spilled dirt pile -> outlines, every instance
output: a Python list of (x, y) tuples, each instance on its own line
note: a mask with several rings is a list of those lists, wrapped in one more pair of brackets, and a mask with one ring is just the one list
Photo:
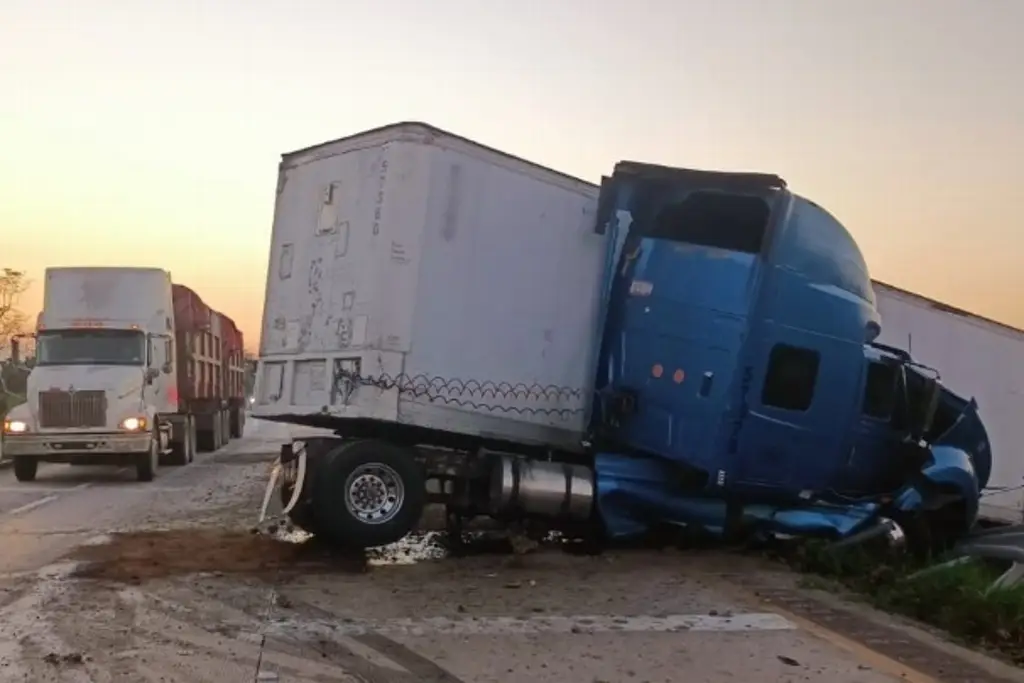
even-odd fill
[(343, 554), (326, 548), (312, 539), (295, 542), (242, 530), (184, 529), (112, 534), (108, 543), (80, 547), (68, 558), (83, 563), (75, 572), (76, 577), (135, 583), (147, 580), (194, 573), (215, 573), (266, 576), (315, 570), (323, 572), (338, 571), (357, 572), (366, 570), (365, 554)]

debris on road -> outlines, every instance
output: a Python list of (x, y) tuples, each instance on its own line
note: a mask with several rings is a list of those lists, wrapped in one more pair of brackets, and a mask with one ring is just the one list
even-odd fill
[(275, 574), (316, 570), (331, 571), (365, 571), (366, 557), (363, 552), (347, 555), (325, 547), (312, 539), (302, 542), (292, 542), (277, 538), (253, 534), (243, 530), (181, 529), (161, 531), (146, 531), (112, 534), (108, 544), (81, 546), (71, 557), (83, 564), (74, 571), (77, 578), (102, 579), (128, 583), (196, 573), (245, 574), (271, 577)]
[(54, 666), (69, 665), (82, 665), (86, 660), (86, 656), (79, 652), (74, 652), (62, 654), (51, 652), (43, 657), (43, 661)]

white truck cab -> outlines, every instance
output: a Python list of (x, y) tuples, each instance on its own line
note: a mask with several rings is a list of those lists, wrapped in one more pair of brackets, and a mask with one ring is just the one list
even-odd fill
[(36, 333), (36, 362), (27, 381), (27, 401), (9, 412), (3, 423), (3, 450), (13, 461), (18, 481), (33, 481), (39, 462), (134, 465), (138, 481), (152, 481), (161, 455), (170, 451), (171, 423), (160, 418), (178, 411), (178, 393), (174, 346), (175, 323), (170, 273), (156, 268), (74, 268), (48, 268), (45, 278), (44, 304)]

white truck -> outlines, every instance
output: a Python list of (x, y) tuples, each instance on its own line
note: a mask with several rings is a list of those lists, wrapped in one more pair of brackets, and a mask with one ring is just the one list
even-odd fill
[(3, 423), (3, 451), (12, 461), (18, 481), (34, 481), (39, 462), (134, 465), (138, 481), (152, 481), (161, 461), (180, 466), (191, 462), (197, 447), (214, 450), (233, 436), (242, 435), (244, 378), (241, 335), (229, 319), (211, 310), (188, 288), (173, 284), (169, 273), (159, 268), (48, 268), (45, 278), (43, 310), (37, 323), (35, 364), (27, 381), (27, 401), (10, 411)]

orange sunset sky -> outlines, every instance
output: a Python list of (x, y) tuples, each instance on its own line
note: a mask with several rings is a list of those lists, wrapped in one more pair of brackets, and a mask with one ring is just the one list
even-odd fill
[(776, 171), (797, 191), (824, 205), (852, 230), (876, 278), (1023, 327), (1021, 220), (1015, 209), (1024, 149), (1024, 3), (1017, 0), (761, 0), (503, 1), (187, 0), (0, 0), (0, 266), (24, 269), (35, 282), (21, 306), (33, 316), (40, 304), (42, 271), (48, 265), (160, 265), (239, 323), (254, 349), (259, 332), (278, 154), (396, 120), (419, 119), (593, 181), (622, 157), (693, 167)]

